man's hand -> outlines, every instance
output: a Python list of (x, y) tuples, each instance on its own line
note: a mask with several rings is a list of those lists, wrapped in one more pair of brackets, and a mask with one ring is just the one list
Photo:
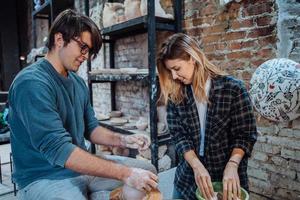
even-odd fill
[(132, 135), (121, 135), (120, 141), (121, 147), (125, 147), (134, 149), (143, 150), (147, 149), (149, 147), (150, 143), (150, 138), (143, 134), (134, 134)]
[(153, 190), (151, 189), (156, 189), (158, 185), (157, 183), (158, 179), (157, 175), (149, 171), (138, 168), (131, 168), (130, 167), (131, 171), (130, 175), (123, 180), (125, 184), (126, 184), (136, 189), (144, 192), (149, 191)]

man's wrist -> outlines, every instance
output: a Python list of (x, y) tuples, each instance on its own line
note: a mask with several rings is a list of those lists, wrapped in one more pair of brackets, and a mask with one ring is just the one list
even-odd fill
[(115, 146), (123, 147), (125, 144), (124, 145), (125, 139), (123, 137), (125, 136), (121, 134), (115, 132), (114, 135), (116, 139), (116, 141), (117, 141)]
[(121, 175), (120, 180), (124, 182), (127, 178), (131, 175), (132, 169), (126, 166), (122, 165), (120, 166), (124, 169), (121, 170), (121, 174), (119, 175)]

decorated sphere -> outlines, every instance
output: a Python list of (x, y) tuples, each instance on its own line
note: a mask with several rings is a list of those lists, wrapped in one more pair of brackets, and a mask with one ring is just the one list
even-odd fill
[(295, 119), (300, 116), (300, 64), (288, 59), (282, 58), (278, 59), (273, 59), (265, 62), (258, 67), (252, 77), (250, 83), (250, 97), (256, 110), (263, 116), (269, 120), (281, 122), (288, 121)]

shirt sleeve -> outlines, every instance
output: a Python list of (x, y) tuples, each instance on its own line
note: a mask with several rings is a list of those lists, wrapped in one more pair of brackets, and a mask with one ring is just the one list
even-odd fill
[(195, 149), (191, 137), (189, 136), (184, 128), (184, 127), (180, 120), (179, 114), (176, 112), (176, 108), (174, 104), (172, 103), (168, 103), (167, 110), (167, 121), (169, 130), (171, 135), (175, 141), (175, 149), (177, 153), (180, 158), (183, 158), (185, 152), (187, 152)]
[(231, 115), (231, 123), (232, 121), (231, 129), (232, 139), (233, 137), (231, 148), (240, 148), (244, 150), (246, 156), (250, 157), (254, 145), (257, 139), (257, 135), (256, 122), (251, 101), (248, 93), (243, 83), (242, 82), (238, 88), (236, 96), (233, 98), (231, 112), (230, 117)]
[(95, 118), (95, 113), (92, 106), (91, 105), (89, 97), (85, 107), (84, 118), (86, 127), (85, 136), (86, 139), (90, 140), (91, 133), (92, 133), (95, 128), (99, 126), (99, 123), (96, 117)]
[(12, 93), (10, 101), (12, 108), (14, 108), (19, 118), (23, 124), (29, 136), (32, 146), (43, 155), (50, 164), (64, 167), (66, 161), (76, 146), (72, 143), (72, 139), (69, 133), (64, 128), (55, 103), (56, 99), (55, 94), (51, 87), (41, 82), (30, 80), (21, 82), (23, 83), (16, 85)]

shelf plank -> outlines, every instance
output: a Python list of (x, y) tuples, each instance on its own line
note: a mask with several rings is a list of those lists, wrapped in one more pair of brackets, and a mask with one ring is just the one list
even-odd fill
[[(145, 15), (147, 16), (143, 16), (133, 19), (117, 24), (114, 25), (110, 27), (104, 28), (102, 30), (102, 35), (105, 36), (109, 36), (111, 40), (112, 39), (118, 39), (129, 36), (130, 34), (132, 37), (133, 33), (134, 35), (147, 32), (147, 17), (149, 16)], [(169, 19), (160, 17), (155, 17), (155, 21), (157, 26), (159, 30), (174, 31), (175, 31), (175, 24), (173, 19)]]
[(108, 71), (107, 73), (103, 71), (101, 72), (90, 72), (89, 75), (89, 79), (93, 82), (106, 82), (123, 81), (142, 80), (147, 80), (149, 75), (148, 72), (144, 72), (128, 73), (122, 73), (121, 71), (117, 71), (116, 69), (116, 71), (109, 73)]
[[(109, 121), (99, 121), (99, 124), (104, 127), (116, 132), (123, 134), (129, 135), (138, 133), (142, 133), (149, 134), (149, 133), (145, 131), (135, 130), (127, 130), (123, 128), (121, 127), (123, 126), (114, 126), (109, 123)], [(165, 133), (167, 134), (159, 135), (158, 136), (158, 144), (161, 145), (169, 144), (172, 140), (171, 141), (171, 137), (169, 133)]]

